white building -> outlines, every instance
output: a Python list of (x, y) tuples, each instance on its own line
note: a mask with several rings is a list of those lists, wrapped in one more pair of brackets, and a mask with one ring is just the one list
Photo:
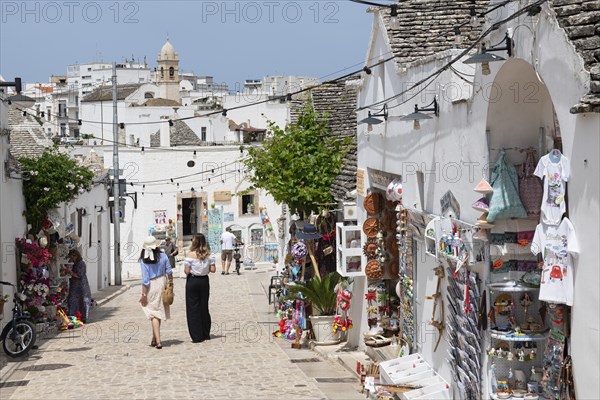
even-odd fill
[(228, 85), (224, 83), (215, 83), (213, 76), (198, 76), (188, 73), (180, 73), (180, 90), (181, 102), (183, 106), (195, 105), (198, 110), (215, 108), (220, 109), (222, 104), (222, 98), (229, 93)]
[[(271, 260), (276, 253), (279, 257), (278, 237), (279, 233), (275, 222), (281, 215), (281, 206), (276, 204), (273, 199), (262, 191), (245, 191), (251, 186), (244, 176), (244, 168), (240, 161), (244, 155), (237, 146), (223, 146), (201, 147), (192, 145), (195, 140), (183, 129), (173, 129), (170, 133), (170, 142), (183, 143), (176, 147), (149, 148), (142, 153), (139, 149), (120, 149), (119, 154), (120, 165), (124, 171), (123, 176), (127, 178), (126, 190), (131, 196), (125, 198), (124, 220), (120, 228), (123, 278), (136, 277), (140, 275), (138, 260), (143, 239), (151, 233), (162, 240), (167, 234), (175, 237), (182, 257), (194, 233), (207, 234), (213, 254), (220, 252), (220, 235), (229, 225), (246, 245), (245, 259), (257, 262)], [(105, 151), (104, 156), (105, 167), (111, 167), (111, 152)], [(137, 209), (133, 204), (136, 195)]]
[[(587, 43), (598, 42), (593, 33), (594, 9), (577, 4), (567, 11), (564, 2), (543, 3), (540, 10), (533, 9), (511, 19), (515, 12), (526, 5), (515, 1), (487, 15), (489, 23), (479, 28), (466, 24), (460, 28), (464, 41), (460, 48), (454, 48), (454, 25), (470, 18), (468, 7), (459, 1), (451, 7), (434, 2), (411, 1), (400, 3), (400, 29), (390, 29), (389, 9), (373, 9), (374, 23), (366, 59), (369, 66), (394, 54), (396, 59), (372, 67), (372, 75), (364, 75), (364, 83), (358, 97), (358, 121), (367, 117), (367, 111), (380, 114), (385, 104), (388, 112), (384, 122), (369, 130), (366, 123), (358, 127), (358, 170), (365, 175), (365, 184), (358, 188), (360, 205), (368, 191), (382, 190), (394, 178), (401, 178), (404, 204), (416, 219), (447, 215), (444, 199), (450, 190), (460, 210), (451, 210), (460, 226), (472, 232), (481, 213), (470, 207), (480, 196), (472, 190), (482, 177), (489, 178), (489, 166), (495, 164), (500, 149), (505, 148), (511, 164), (521, 164), (526, 155), (518, 150), (533, 146), (540, 157), (562, 144), (562, 154), (570, 159), (572, 174), (568, 186), (568, 216), (575, 228), (580, 250), (575, 266), (575, 296), (568, 342), (573, 361), (576, 394), (581, 398), (597, 398), (600, 392), (597, 375), (600, 360), (598, 298), (600, 252), (597, 245), (600, 195), (597, 183), (600, 172), (598, 161), (600, 118), (598, 102), (598, 66)], [(436, 292), (435, 266), (448, 266), (445, 258), (430, 257), (422, 226), (415, 234), (413, 308), (415, 335), (410, 349), (418, 353), (451, 384), (455, 398), (459, 398), (459, 388), (446, 351), (452, 348), (443, 338), (434, 352), (438, 331), (430, 325), (434, 301), (425, 298)], [(499, 29), (483, 39), (487, 47), (504, 42), (506, 31), (511, 36), (514, 48), (510, 58), (505, 51), (495, 52), (508, 60), (489, 64), (489, 72), (477, 64), (464, 64), (469, 55), (462, 55), (462, 51), (493, 23), (504, 20)], [(490, 390), (487, 374), (490, 363), (497, 362), (499, 379), (506, 378), (508, 366), (490, 358), (482, 351), (476, 357), (481, 357), (481, 389), (486, 397)], [(421, 121), (420, 127), (399, 119), (414, 111), (415, 103), (420, 108), (431, 108), (435, 96), (440, 115)], [(491, 233), (530, 231), (535, 228), (538, 219), (497, 222)], [(489, 271), (493, 256), (483, 262), (475, 262), (468, 268), (481, 278), (480, 293), (487, 289), (486, 283), (496, 279)], [(452, 312), (446, 300), (448, 276), (441, 283), (446, 319), (441, 322), (448, 326)], [(351, 340), (362, 346), (361, 331), (365, 330), (367, 313), (363, 313)], [(476, 1), (477, 13), (485, 12), (495, 2)], [(482, 349), (497, 343), (484, 331)], [(359, 208), (359, 222), (368, 218), (365, 210)], [(491, 307), (495, 296), (486, 303)], [(395, 286), (394, 276), (387, 275)], [(540, 343), (538, 352), (545, 351)], [(525, 369), (515, 364), (513, 369)]]
[[(0, 120), (2, 147), (2, 172), (0, 197), (1, 205), (0, 221), (2, 248), (2, 266), (0, 270), (1, 279), (15, 284), (18, 280), (15, 248), (14, 243), (15, 238), (26, 236), (28, 229), (23, 212), (25, 208), (25, 201), (22, 192), (22, 174), (16, 159), (25, 156), (29, 157), (41, 155), (51, 143), (45, 136), (39, 121), (30, 115), (24, 116), (18, 110), (8, 110), (3, 100), (0, 104)], [(96, 182), (91, 190), (80, 195), (68, 204), (61, 204), (56, 210), (61, 219), (60, 223), (63, 228), (69, 223), (73, 224), (74, 233), (80, 238), (78, 247), (87, 265), (87, 274), (92, 295), (110, 284), (111, 248), (109, 238), (108, 197), (105, 185), (101, 181), (104, 174), (93, 154), (82, 163), (89, 165), (96, 173)]]
[[(83, 64), (72, 64), (67, 67), (67, 84), (72, 88), (78, 91), (79, 98), (81, 98), (90, 93), (99, 86), (105, 85), (109, 85), (112, 80), (112, 63), (94, 62)], [(146, 62), (141, 63), (130, 60), (125, 60), (125, 62), (116, 64), (117, 74), (117, 80), (118, 84), (138, 84), (151, 82), (151, 72)]]
[[(17, 284), (17, 257), (14, 239), (18, 237), (23, 237), (27, 229), (25, 218), (23, 214), (25, 207), (25, 202), (22, 192), (22, 180), (10, 178), (15, 176), (16, 162), (10, 152), (10, 144), (9, 139), (10, 133), (8, 121), (8, 105), (4, 98), (8, 97), (5, 88), (0, 88), (0, 124), (0, 246), (0, 280)], [(9, 301), (4, 307), (5, 318), (9, 318), (12, 307), (12, 293), (11, 288), (3, 285), (0, 289), (0, 295), (9, 294)]]
[[(319, 83), (318, 78), (291, 76), (266, 76), (261, 79), (245, 80), (243, 87), (237, 87), (228, 95), (223, 98), (223, 108), (227, 110), (227, 117), (239, 125), (245, 124), (245, 128), (266, 128), (268, 119), (283, 128), (290, 120), (289, 109), (290, 105), (286, 98), (287, 94), (296, 92), (302, 89)], [(261, 103), (248, 107), (243, 107), (254, 103)]]
[[(80, 100), (95, 90), (101, 88), (111, 88), (112, 74), (112, 63), (93, 63), (68, 65), (66, 76), (51, 76), (47, 83), (28, 83), (23, 91), (25, 95), (35, 99), (36, 103), (30, 112), (45, 121), (44, 126), (44, 132), (50, 137), (71, 137), (76, 138), (80, 137), (81, 125), (79, 121), (81, 117)], [(142, 64), (125, 60), (127, 61), (116, 65), (117, 75), (117, 81), (119, 85), (151, 83), (151, 72), (146, 63)]]

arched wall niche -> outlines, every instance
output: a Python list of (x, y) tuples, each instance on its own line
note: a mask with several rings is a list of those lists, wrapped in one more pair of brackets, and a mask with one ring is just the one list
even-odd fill
[(512, 59), (503, 63), (492, 84), (483, 89), (487, 91), (488, 107), (486, 128), (489, 132), (488, 141), (491, 166), (495, 163), (499, 149), (505, 148), (508, 160), (517, 165), (523, 162), (525, 154), (517, 150), (531, 146), (536, 149), (538, 158), (553, 146), (553, 136), (560, 136), (560, 131), (555, 114), (552, 100), (547, 87), (537, 74), (532, 65), (521, 59)]

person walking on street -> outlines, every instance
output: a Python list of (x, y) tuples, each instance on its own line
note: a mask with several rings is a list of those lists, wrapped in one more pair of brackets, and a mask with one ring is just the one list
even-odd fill
[(210, 293), (209, 274), (216, 272), (215, 259), (210, 253), (210, 249), (207, 243), (206, 238), (203, 234), (198, 234), (193, 237), (189, 252), (183, 263), (186, 276), (186, 313), (188, 330), (193, 343), (203, 342), (210, 339), (211, 319), (208, 306)]
[(151, 346), (162, 350), (160, 331), (161, 321), (166, 320), (170, 318), (170, 306), (164, 304), (162, 300), (162, 293), (165, 283), (173, 285), (173, 278), (171, 266), (167, 255), (160, 250), (158, 240), (152, 236), (148, 236), (144, 241), (143, 248), (139, 258), (142, 276), (142, 289), (141, 296), (139, 301), (146, 316), (151, 321), (152, 333), (152, 337)]
[(71, 276), (69, 281), (68, 310), (70, 316), (77, 316), (77, 313), (80, 313), (80, 318), (82, 322), (86, 323), (91, 302), (91, 292), (86, 272), (87, 267), (79, 251), (74, 249), (69, 251), (68, 256), (69, 260), (73, 263), (72, 269), (68, 272)]
[(178, 254), (178, 249), (177, 247), (170, 237), (166, 237), (165, 240), (164, 252), (167, 255), (172, 269), (176, 267), (176, 262), (175, 258)]
[(222, 270), (221, 274), (224, 275), (229, 274), (229, 271), (233, 257), (233, 252), (235, 244), (242, 243), (231, 231), (231, 227), (227, 227), (225, 232), (222, 234), (221, 239), (222, 248), (221, 257), (221, 264)]

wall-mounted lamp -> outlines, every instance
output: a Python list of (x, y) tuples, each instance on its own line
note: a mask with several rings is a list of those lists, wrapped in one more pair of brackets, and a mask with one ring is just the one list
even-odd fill
[(460, 48), (462, 44), (462, 37), (460, 29), (460, 27), (456, 26), (458, 27), (454, 27), (455, 43), (455, 48)]
[(95, 207), (95, 211), (99, 213), (103, 212), (104, 211), (104, 207), (100, 205), (101, 206), (93, 206)]
[[(368, 117), (358, 122), (360, 123), (364, 123), (368, 124), (368, 128), (367, 129), (369, 132), (372, 131), (372, 125), (375, 125), (380, 124), (383, 122), (387, 120), (388, 116), (387, 106), (385, 103), (383, 107), (378, 113), (372, 114), (370, 110), (368, 113)], [(376, 117), (383, 117), (384, 121), (383, 121)]]
[(439, 114), (438, 103), (435, 97), (432, 102), (423, 108), (419, 108), (418, 105), (415, 105), (414, 112), (405, 116), (400, 119), (403, 121), (414, 121), (414, 129), (420, 129), (420, 120), (433, 119), (430, 115), (423, 113), (423, 111), (428, 112), (433, 111), (436, 118)]
[(398, 3), (390, 4), (380, 4), (368, 1), (362, 0), (350, 0), (353, 2), (379, 7), (390, 8), (390, 28), (396, 30), (394, 29), (399, 29), (398, 14)]
[(476, 28), (479, 26), (479, 20), (476, 9), (475, 7), (471, 7), (470, 12), (470, 23), (471, 27)]
[[(465, 64), (475, 64), (479, 63), (482, 64), (482, 73), (485, 75), (490, 75), (489, 62), (500, 61), (506, 60), (504, 58), (488, 52), (495, 51), (507, 51), (508, 56), (511, 57), (512, 55), (513, 40), (509, 36), (507, 32), (504, 39), (498, 44), (487, 49), (482, 43), (481, 49), (481, 53), (476, 54), (472, 56), (463, 62)], [(501, 47), (497, 47), (504, 42), (506, 44)]]

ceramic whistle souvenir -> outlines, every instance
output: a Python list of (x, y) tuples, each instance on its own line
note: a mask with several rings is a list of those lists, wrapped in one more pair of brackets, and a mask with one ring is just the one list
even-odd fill
[(487, 221), (487, 217), (488, 213), (486, 212), (487, 213), (483, 213), (478, 219), (476, 223), (476, 226), (482, 229), (490, 229), (495, 226), (494, 224), (490, 223)]
[(472, 208), (479, 211), (484, 212), (488, 212), (489, 210), (489, 203), (486, 197), (482, 197), (476, 201), (472, 204)]
[(474, 191), (480, 193), (484, 195), (491, 193), (493, 193), (493, 189), (492, 187), (485, 178), (482, 178), (480, 182), (478, 183), (474, 189)]

